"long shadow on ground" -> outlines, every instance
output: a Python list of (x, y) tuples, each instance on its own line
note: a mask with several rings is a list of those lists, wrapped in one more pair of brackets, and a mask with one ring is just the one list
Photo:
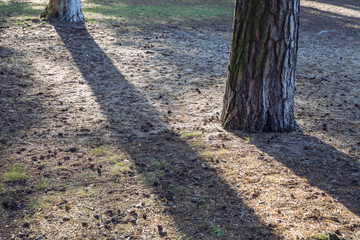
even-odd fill
[[(259, 138), (255, 133), (253, 144), (262, 151), (274, 157), (274, 159), (280, 162), (290, 169), (299, 176), (306, 179), (308, 183), (324, 191), (345, 206), (352, 212), (360, 217), (360, 167), (358, 159), (353, 158), (316, 138), (307, 135), (300, 132), (290, 134), (286, 133), (271, 134), (273, 133), (262, 134)], [(288, 186), (292, 188), (296, 186), (296, 182), (295, 185)]]
[(360, 7), (358, 1), (350, 0), (345, 1), (325, 0), (317, 0), (316, 2), (335, 6), (334, 9), (337, 10), (337, 6), (350, 11), (350, 15), (345, 15), (348, 13), (335, 12), (331, 12), (334, 10), (327, 10), (325, 7), (321, 8), (321, 4), (317, 7), (302, 6), (300, 14), (301, 14), (301, 18), (300, 31), (303, 30), (318, 31), (339, 29), (353, 31), (358, 31), (358, 27), (360, 24), (360, 13), (356, 18), (356, 11), (360, 11)]
[[(27, 55), (12, 48), (0, 47), (0, 177), (0, 186), (2, 182), (3, 173), (8, 172), (10, 166), (16, 165), (23, 168), (23, 161), (21, 154), (26, 151), (27, 145), (23, 144), (24, 139), (28, 137), (39, 133), (30, 131), (33, 126), (40, 125), (44, 116), (46, 107), (43, 103), (44, 96), (40, 94), (36, 93), (36, 81), (33, 75), (35, 69), (28, 63), (31, 63)], [(20, 218), (19, 210), (27, 206), (29, 201), (29, 194), (27, 186), (24, 182), (14, 182), (4, 183), (4, 188), (0, 187), (1, 191), (0, 198), (0, 239), (9, 239), (11, 231), (16, 223), (14, 220)], [(14, 153), (13, 157), (8, 156)]]
[(344, 0), (340, 1), (336, 0), (319, 0), (315, 1), (318, 2), (333, 5), (337, 6), (351, 9), (360, 11), (360, 9), (359, 2), (356, 0)]
[[(4, 47), (0, 47), (0, 131), (0, 159), (2, 156), (2, 151), (12, 146), (12, 142), (18, 142), (30, 133), (28, 133), (32, 126), (40, 122), (44, 111), (44, 107), (41, 100), (42, 100), (43, 96), (34, 94), (34, 79), (33, 75), (34, 69), (23, 59), (28, 57), (22, 53), (18, 52), (14, 49)], [(0, 162), (0, 168), (7, 164), (13, 164), (15, 163), (8, 162), (4, 160)], [(25, 148), (12, 150), (20, 153), (25, 151)]]
[[(279, 239), (269, 227), (263, 224), (255, 215), (254, 211), (245, 204), (235, 191), (230, 188), (219, 176), (214, 169), (210, 168), (193, 148), (176, 134), (167, 128), (165, 123), (160, 119), (160, 114), (119, 71), (94, 40), (83, 25), (64, 25), (54, 22), (54, 27), (71, 53), (73, 58), (86, 81), (90, 86), (101, 106), (103, 112), (111, 123), (110, 130), (115, 142), (120, 142), (125, 146), (123, 150), (127, 152), (134, 161), (137, 171), (146, 177), (151, 176), (147, 180), (148, 187), (153, 189), (159, 199), (167, 206), (166, 211), (172, 217), (182, 232), (192, 239), (204, 239), (212, 236), (215, 227), (219, 226), (226, 231), (226, 239)], [(167, 163), (157, 171), (147, 168), (153, 159)], [(152, 134), (155, 128), (162, 128), (162, 131)]]

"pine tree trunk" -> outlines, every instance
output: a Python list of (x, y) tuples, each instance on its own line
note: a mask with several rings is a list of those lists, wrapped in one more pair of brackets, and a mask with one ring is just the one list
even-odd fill
[(50, 13), (51, 15), (56, 17), (58, 18), (60, 22), (84, 22), (84, 17), (81, 10), (81, 1), (79, 0), (50, 0), (47, 9)]
[(274, 132), (291, 131), (295, 128), (294, 105), (295, 79), (295, 72), (298, 43), (299, 9), (300, 0), (236, 0), (232, 40), (230, 54), (228, 78), (227, 79), (223, 110), (221, 119), (225, 128), (262, 132)]

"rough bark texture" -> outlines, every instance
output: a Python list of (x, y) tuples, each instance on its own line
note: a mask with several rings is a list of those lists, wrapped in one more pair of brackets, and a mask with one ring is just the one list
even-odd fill
[(84, 17), (81, 10), (81, 1), (79, 0), (49, 0), (49, 5), (47, 9), (50, 13), (51, 15), (56, 16), (59, 20), (61, 22), (84, 22)]
[(298, 41), (299, 9), (300, 0), (236, 0), (234, 21), (227, 82), (222, 115), (222, 122), (225, 128), (236, 129), (242, 129), (250, 131), (272, 131), (276, 132), (285, 131), (291, 131), (295, 126), (294, 108), (295, 74)]

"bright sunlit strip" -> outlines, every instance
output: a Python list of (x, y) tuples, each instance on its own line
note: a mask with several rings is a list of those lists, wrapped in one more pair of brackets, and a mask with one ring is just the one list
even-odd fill
[(345, 16), (351, 17), (360, 18), (360, 11), (355, 10), (348, 8), (334, 5), (325, 3), (321, 3), (313, 1), (303, 0), (302, 2), (301, 0), (301, 5), (305, 7), (309, 7), (317, 9), (322, 11), (329, 12), (340, 15)]

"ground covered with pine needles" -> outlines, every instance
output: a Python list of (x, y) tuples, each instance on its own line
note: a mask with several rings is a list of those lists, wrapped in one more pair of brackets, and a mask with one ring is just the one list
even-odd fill
[[(342, 2), (330, 1), (302, 1), (302, 6), (295, 104), (297, 130), (291, 133), (250, 133), (224, 130), (219, 121), (226, 77), (231, 34), (232, 12), (227, 10), (226, 1), (177, 1), (175, 8), (162, 1), (149, 1), (148, 6), (142, 1), (125, 1), (83, 2), (84, 14), (89, 21), (85, 24), (65, 24), (39, 19), (37, 9), (44, 9), (40, 2), (33, 1), (21, 2), (1, 1), (0, 48), (0, 239), (354, 239), (360, 239), (360, 52), (360, 4), (354, 0)], [(198, 16), (205, 7), (214, 6), (210, 13)], [(11, 10), (14, 6), (28, 16), (17, 15)], [(117, 19), (112, 8), (124, 14)], [(187, 9), (190, 3), (197, 4), (191, 11)], [(167, 13), (168, 8), (182, 13)], [(125, 12), (135, 8), (133, 15)]]

